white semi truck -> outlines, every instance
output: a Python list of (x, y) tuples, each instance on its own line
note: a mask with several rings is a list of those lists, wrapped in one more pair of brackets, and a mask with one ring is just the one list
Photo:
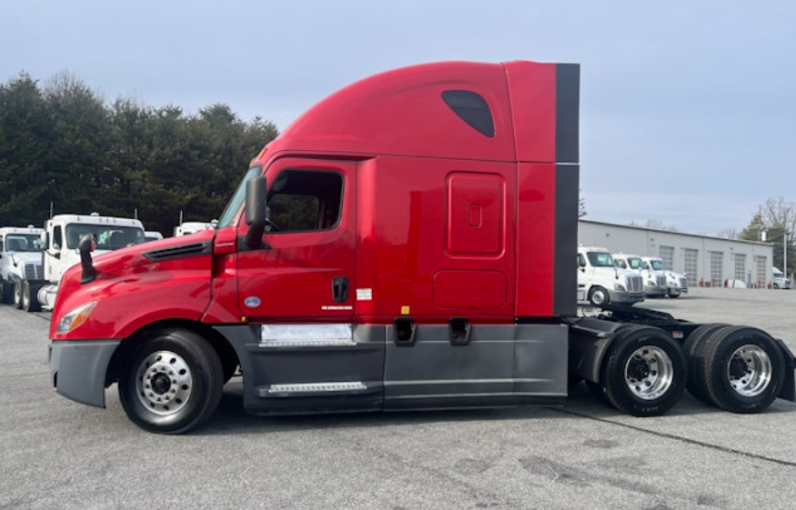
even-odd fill
[(577, 277), (579, 298), (599, 307), (610, 304), (633, 304), (644, 300), (644, 291), (642, 277), (635, 272), (620, 268), (616, 266), (611, 253), (606, 248), (598, 247), (578, 247), (578, 273)]
[(54, 306), (60, 280), (66, 270), (76, 264), (80, 263), (80, 255), (78, 248), (81, 239), (87, 234), (93, 234), (96, 255), (128, 246), (145, 242), (144, 229), (141, 221), (136, 219), (99, 216), (96, 212), (89, 215), (57, 215), (46, 222), (44, 231), (40, 237), (43, 250), (43, 273), (44, 281), (29, 284), (28, 288), (37, 292), (30, 294), (31, 302), (29, 308), (32, 312), (41, 309), (51, 310)]
[(676, 298), (688, 293), (688, 287), (686, 275), (670, 270), (663, 259), (656, 257), (642, 257), (643, 263), (652, 269), (663, 273), (666, 279), (667, 291), (667, 295), (671, 298)]
[(24, 308), (23, 295), (30, 295), (30, 290), (25, 287), (31, 282), (43, 281), (41, 246), (41, 237), (42, 229), (35, 228), (31, 225), (26, 228), (16, 227), (6, 227), (0, 228), (0, 296), (3, 303), (12, 304), (17, 308)]
[(182, 222), (179, 226), (175, 227), (174, 232), (174, 237), (189, 235), (202, 231), (207, 229), (214, 228), (214, 222)]
[(631, 254), (612, 253), (616, 266), (634, 272), (641, 276), (643, 280), (645, 297), (650, 297), (654, 298), (666, 296), (668, 290), (665, 272), (650, 265), (649, 258)]

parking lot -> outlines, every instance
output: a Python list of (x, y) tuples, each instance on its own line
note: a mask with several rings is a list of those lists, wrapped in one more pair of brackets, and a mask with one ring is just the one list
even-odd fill
[[(53, 393), (47, 363), (49, 314), (25, 314), (4, 305), (0, 309), (0, 452), (0, 509), (210, 508), (215, 509), (512, 509), (633, 508), (638, 510), (696, 508), (743, 509), (792, 508), (796, 499), (796, 444), (793, 439), (796, 404), (779, 400), (762, 415), (734, 415), (705, 406), (688, 395), (666, 416), (642, 419), (622, 415), (593, 401), (583, 384), (575, 387), (564, 408), (529, 408), (481, 411), (263, 418), (244, 415), (239, 378), (226, 386), (219, 413), (203, 428), (186, 436), (159, 436), (140, 431), (124, 414), (113, 386), (107, 392), (107, 410), (80, 405)], [(684, 298), (647, 301), (644, 305), (693, 321), (724, 322), (757, 326), (781, 338), (796, 352), (796, 291), (694, 289)]]

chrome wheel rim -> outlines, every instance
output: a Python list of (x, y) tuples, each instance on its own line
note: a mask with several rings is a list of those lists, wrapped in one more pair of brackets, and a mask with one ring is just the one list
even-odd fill
[(768, 386), (772, 378), (773, 370), (772, 362), (765, 350), (756, 345), (748, 344), (736, 349), (727, 365), (727, 375), (730, 385), (737, 394), (746, 397), (754, 397), (760, 395)]
[(674, 380), (674, 370), (672, 361), (668, 354), (661, 348), (653, 346), (645, 346), (634, 351), (625, 365), (625, 381), (630, 392), (636, 397), (643, 400), (653, 400), (661, 397), (670, 389)]
[(21, 303), (21, 296), (22, 292), (21, 285), (16, 283), (15, 282), (13, 291), (14, 295), (14, 305), (18, 307)]
[(168, 416), (177, 413), (188, 403), (193, 387), (192, 375), (188, 365), (182, 357), (175, 353), (168, 351), (157, 351), (146, 357), (139, 366), (136, 376), (136, 392), (141, 403), (150, 411), (161, 416)]
[(595, 290), (592, 294), (592, 300), (593, 304), (597, 305), (601, 305), (605, 303), (606, 299), (605, 292), (599, 289)]

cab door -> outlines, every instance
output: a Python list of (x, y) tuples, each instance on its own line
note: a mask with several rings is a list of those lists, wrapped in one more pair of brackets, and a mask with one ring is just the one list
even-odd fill
[(350, 322), (353, 316), (355, 264), (355, 243), (356, 227), (355, 200), (356, 194), (355, 163), (344, 161), (328, 161), (293, 158), (282, 158), (271, 164), (266, 173), (268, 189), (269, 224), (263, 237), (264, 249), (240, 252), (238, 260), (238, 305), (242, 315), (256, 321), (273, 322)]
[(247, 355), (241, 360), (247, 393), (243, 405), (252, 412), (274, 414), (331, 411), (364, 411), (381, 409), (383, 397), (384, 336), (371, 327), (354, 324), (356, 249), (356, 163), (348, 161), (293, 158), (280, 158), (266, 170), (269, 219), (261, 248), (238, 251), (238, 306), (255, 338), (245, 346)]

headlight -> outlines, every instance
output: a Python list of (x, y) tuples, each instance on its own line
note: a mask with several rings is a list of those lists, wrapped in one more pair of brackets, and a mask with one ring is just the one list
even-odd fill
[(91, 302), (75, 308), (63, 316), (59, 322), (56, 333), (59, 334), (68, 333), (85, 323), (94, 307), (96, 306), (96, 302)]
[(618, 283), (615, 283), (614, 286), (614, 290), (622, 292), (626, 292), (626, 290), (624, 286)]

